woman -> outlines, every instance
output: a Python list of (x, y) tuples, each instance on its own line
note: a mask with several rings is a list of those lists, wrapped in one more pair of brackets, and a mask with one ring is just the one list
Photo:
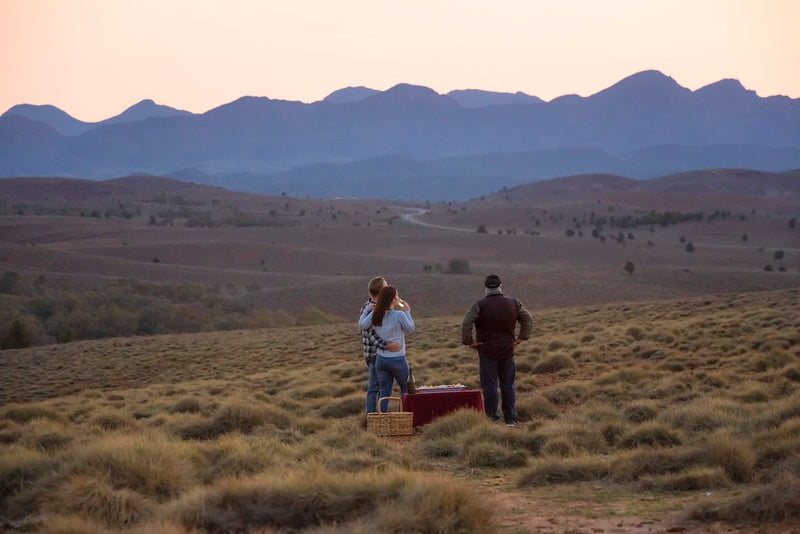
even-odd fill
[[(415, 325), (411, 315), (411, 308), (409, 304), (401, 299), (395, 287), (389, 285), (380, 290), (374, 310), (366, 308), (359, 321), (359, 328), (363, 330), (373, 328), (378, 336), (387, 342), (397, 342), (401, 350), (394, 352), (378, 348), (375, 366), (380, 385), (380, 398), (391, 396), (394, 380), (399, 384), (401, 394), (407, 393), (408, 389), (409, 368), (406, 358), (406, 348), (404, 334), (415, 332)], [(382, 401), (380, 410), (386, 412), (388, 401)]]

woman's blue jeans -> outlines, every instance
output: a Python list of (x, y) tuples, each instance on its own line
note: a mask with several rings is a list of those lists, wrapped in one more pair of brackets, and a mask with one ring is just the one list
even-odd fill
[[(376, 359), (375, 366), (380, 386), (380, 397), (390, 397), (395, 379), (399, 386), (401, 395), (407, 393), (408, 389), (409, 367), (405, 355), (397, 357), (384, 357), (379, 355)], [(383, 412), (387, 411), (388, 401), (384, 400), (381, 404), (380, 409)]]

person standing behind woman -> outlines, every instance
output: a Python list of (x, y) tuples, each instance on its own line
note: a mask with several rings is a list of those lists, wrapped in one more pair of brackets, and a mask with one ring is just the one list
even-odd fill
[[(363, 351), (368, 371), (368, 381), (365, 400), (366, 413), (376, 412), (380, 386), (375, 366), (375, 362), (378, 348), (385, 348), (391, 351), (400, 350), (400, 345), (396, 343), (388, 343), (376, 335), (371, 325), (366, 329), (361, 329)], [(388, 285), (385, 278), (379, 276), (371, 279), (368, 284), (368, 299), (362, 306), (359, 313), (359, 319), (368, 311), (374, 309), (380, 290)]]
[[(387, 342), (396, 342), (401, 346), (399, 351), (390, 351), (386, 348), (378, 348), (375, 366), (380, 385), (380, 397), (387, 397), (391, 395), (394, 381), (398, 383), (401, 395), (408, 392), (409, 367), (406, 358), (405, 334), (415, 332), (415, 326), (411, 313), (411, 306), (399, 297), (397, 289), (390, 285), (383, 288), (379, 293), (374, 310), (365, 310), (359, 321), (359, 327), (363, 330), (372, 327), (378, 336)], [(380, 410), (386, 412), (388, 401), (382, 401)]]

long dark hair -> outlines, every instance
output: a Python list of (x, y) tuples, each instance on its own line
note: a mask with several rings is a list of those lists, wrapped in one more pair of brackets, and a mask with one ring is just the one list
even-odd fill
[(397, 295), (397, 290), (395, 286), (388, 285), (382, 289), (378, 295), (377, 300), (372, 317), (372, 326), (381, 326), (385, 313), (391, 306), (394, 299)]

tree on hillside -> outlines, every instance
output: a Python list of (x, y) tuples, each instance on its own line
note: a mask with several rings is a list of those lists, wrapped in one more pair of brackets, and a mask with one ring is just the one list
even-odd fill
[(784, 251), (782, 250), (776, 250), (774, 253), (774, 258), (775, 260), (779, 260), (784, 258)]
[(32, 343), (32, 333), (30, 328), (27, 323), (18, 317), (17, 317), (12, 320), (7, 332), (0, 340), (0, 348), (5, 349), (13, 349), (30, 347)]
[(477, 233), (488, 233), (486, 226), (484, 224), (480, 224), (477, 229)]
[(686, 252), (694, 252), (695, 249), (692, 243), (690, 242), (689, 241), (686, 245)]
[(797, 221), (797, 217), (793, 217), (789, 220), (788, 224), (789, 228), (793, 229), (796, 227)]
[(635, 269), (635, 264), (631, 261), (627, 261), (624, 267), (624, 270), (630, 275), (632, 275)]

